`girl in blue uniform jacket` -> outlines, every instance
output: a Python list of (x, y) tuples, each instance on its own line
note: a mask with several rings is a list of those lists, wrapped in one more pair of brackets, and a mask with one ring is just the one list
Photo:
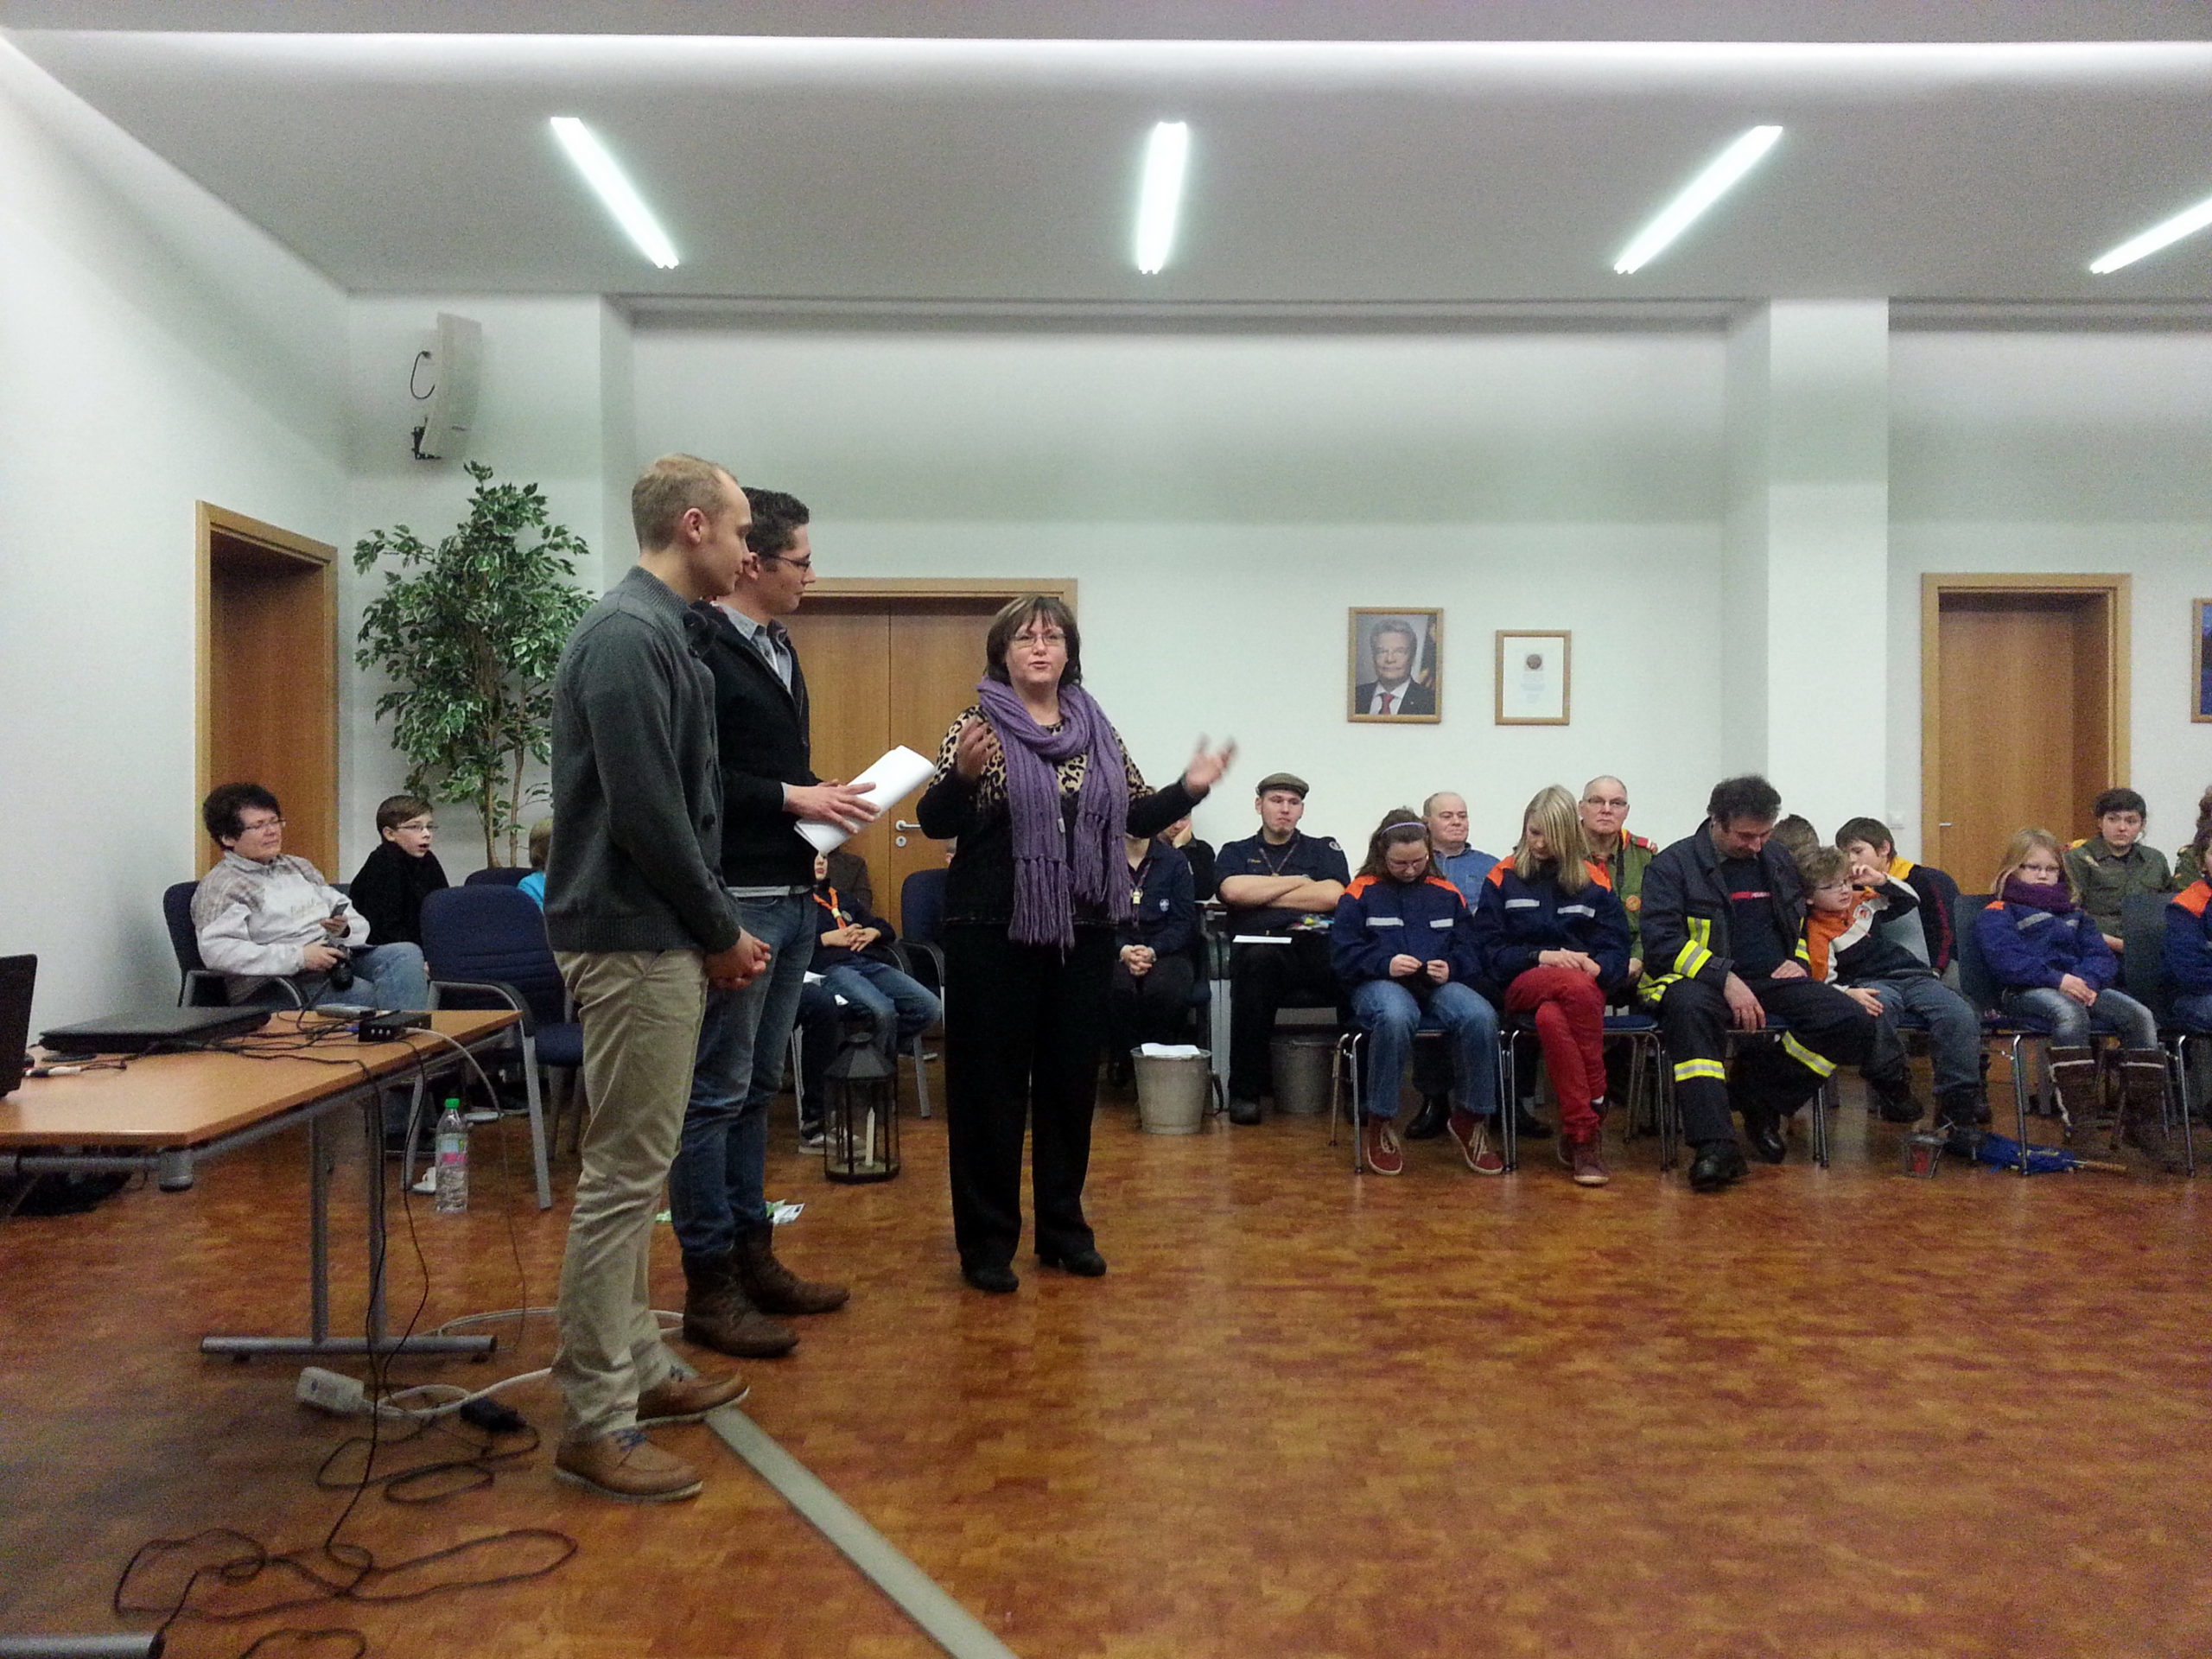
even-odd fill
[(1481, 889), (1473, 928), (1484, 966), (1485, 993), (1511, 1013), (1531, 1015), (1561, 1116), (1560, 1153), (1580, 1185), (1603, 1185), (1609, 1178), (1599, 1150), (1606, 1079), (1603, 1057), (1604, 1012), (1609, 995), (1626, 987), (1630, 948), (1627, 917), (1602, 864), (1590, 859), (1573, 795), (1556, 785), (1538, 792), (1524, 810), (1523, 834), (1512, 855), (1491, 868)]
[[(2012, 838), (1993, 884), (1994, 898), (1976, 919), (1977, 938), (1992, 974), (2004, 988), (2001, 1001), (2005, 1011), (2050, 1027), (2052, 1073), (2067, 1099), (2067, 1074), (2060, 1069), (2069, 1060), (2087, 1061), (2091, 1031), (2118, 1034), (2125, 1049), (2150, 1051), (2158, 1047), (2155, 1020), (2147, 1007), (2109, 987), (2118, 976), (2118, 962), (2096, 925), (2079, 906), (2074, 875), (2057, 838), (2044, 830), (2023, 830)], [(2079, 1055), (2062, 1056), (2066, 1049), (2082, 1051)]]
[(1402, 808), (1388, 816), (1370, 838), (1367, 859), (1337, 908), (1331, 929), (1332, 963), (1366, 1037), (1368, 1061), (1359, 1126), (1365, 1163), (1378, 1174), (1396, 1174), (1402, 1170), (1402, 1151), (1395, 1128), (1402, 1079), (1418, 1028), (1441, 1030), (1452, 1047), (1456, 1085), (1448, 1128), (1465, 1160), (1478, 1173), (1501, 1173), (1503, 1160), (1488, 1143), (1487, 1123), (1497, 1109), (1497, 1014), (1473, 988), (1480, 971), (1469, 912), (1458, 889), (1434, 872), (1426, 825), (1414, 813)]

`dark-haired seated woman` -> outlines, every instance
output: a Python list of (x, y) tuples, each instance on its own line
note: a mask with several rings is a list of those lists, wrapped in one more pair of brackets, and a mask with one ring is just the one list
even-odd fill
[(1459, 888), (1435, 871), (1426, 823), (1408, 809), (1389, 814), (1370, 838), (1365, 861), (1338, 906), (1331, 928), (1332, 963), (1367, 1039), (1363, 1154), (1369, 1169), (1388, 1176), (1402, 1173), (1403, 1154), (1395, 1124), (1401, 1084), (1417, 1032), (1424, 1023), (1441, 1029), (1450, 1047), (1454, 1083), (1447, 1132), (1471, 1168), (1481, 1175), (1502, 1174), (1504, 1162), (1487, 1135), (1497, 1108), (1497, 1013), (1474, 988), (1480, 969), (1470, 914)]
[(1025, 1130), (1031, 1139), (1035, 1251), (1041, 1263), (1089, 1278), (1107, 1271), (1082, 1205), (1116, 929), (1131, 913), (1124, 837), (1155, 836), (1191, 810), (1227, 770), (1234, 746), (1209, 753), (1203, 741), (1179, 781), (1154, 792), (1145, 783), (1103, 711), (1081, 686), (1080, 638), (1072, 613), (1057, 597), (1033, 594), (1011, 602), (993, 619), (977, 702), (952, 722), (916, 815), (926, 836), (958, 841), (948, 869), (944, 900), (947, 1118), (955, 1232), (963, 1276), (976, 1288), (1002, 1294), (1019, 1287), (1012, 1263), (1021, 1230), (1020, 1174)]

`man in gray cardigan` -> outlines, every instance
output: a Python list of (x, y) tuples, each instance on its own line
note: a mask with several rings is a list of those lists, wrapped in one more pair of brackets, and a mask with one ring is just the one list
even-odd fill
[(690, 652), (685, 607), (728, 592), (747, 551), (747, 502), (727, 468), (677, 454), (652, 462), (632, 491), (639, 563), (582, 619), (556, 673), (552, 727), (555, 836), (547, 874), (545, 914), (549, 937), (582, 1026), (588, 1115), (558, 1298), (559, 1346), (552, 1369), (566, 1395), (566, 1427), (555, 1459), (556, 1475), (607, 1496), (639, 1503), (690, 1498), (702, 1488), (692, 1467), (645, 1439), (652, 1423), (695, 1421), (747, 1393), (736, 1376), (685, 1377), (661, 1340), (647, 1287), (651, 1247), (661, 1191), (677, 1147), (707, 988), (743, 986), (766, 967), (766, 950), (743, 931), (718, 876), (721, 791), (709, 674)]

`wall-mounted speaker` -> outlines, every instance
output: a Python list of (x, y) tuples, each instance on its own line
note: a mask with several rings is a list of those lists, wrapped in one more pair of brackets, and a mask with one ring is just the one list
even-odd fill
[(411, 433), (413, 454), (419, 459), (457, 458), (465, 452), (475, 422), (480, 385), (482, 334), (480, 323), (449, 313), (437, 315), (435, 346), (417, 354), (410, 374), (410, 392), (416, 401), (416, 423)]

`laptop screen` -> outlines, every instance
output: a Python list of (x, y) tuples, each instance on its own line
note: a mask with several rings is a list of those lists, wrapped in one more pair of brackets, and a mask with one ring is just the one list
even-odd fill
[(32, 1000), (37, 959), (35, 954), (0, 957), (0, 1095), (12, 1093), (22, 1083), (29, 1039)]

